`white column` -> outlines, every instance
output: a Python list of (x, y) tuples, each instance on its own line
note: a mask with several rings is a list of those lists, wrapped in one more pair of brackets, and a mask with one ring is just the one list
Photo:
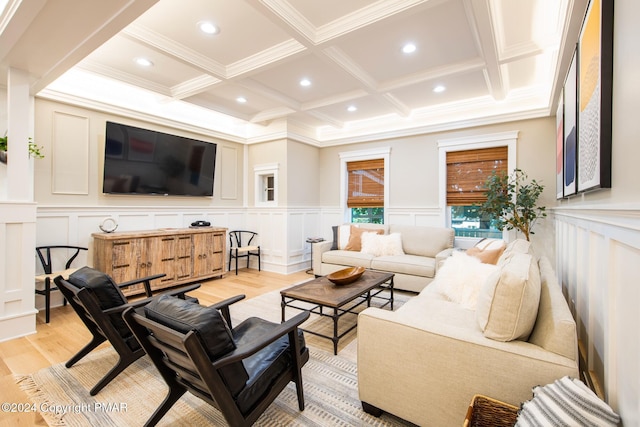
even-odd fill
[(28, 73), (15, 69), (9, 69), (7, 81), (8, 141), (8, 153), (6, 177), (7, 200), (0, 201), (0, 341), (35, 333), (35, 316), (37, 312), (35, 308), (34, 282), (35, 272), (35, 255), (36, 205), (33, 201), (33, 174), (28, 153), (28, 140), (31, 135), (30, 126), (32, 114), (32, 99), (29, 93)]
[(8, 110), (8, 144), (7, 179), (8, 183), (7, 194), (9, 200), (33, 200), (33, 180), (28, 151), (28, 141), (30, 136), (31, 108), (31, 98), (29, 92), (29, 77), (27, 73), (11, 67), (8, 71), (7, 86)]

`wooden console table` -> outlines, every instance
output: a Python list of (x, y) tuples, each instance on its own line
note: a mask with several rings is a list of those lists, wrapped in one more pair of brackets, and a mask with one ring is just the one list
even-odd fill
[[(197, 228), (148, 230), (135, 232), (95, 233), (91, 235), (94, 239), (93, 264), (95, 268), (108, 274), (118, 283), (150, 275), (163, 273), (167, 276), (152, 282), (152, 289), (156, 290), (204, 279), (222, 276), (225, 272), (226, 228), (203, 227)], [(125, 296), (144, 292), (142, 285), (132, 286), (125, 291)]]

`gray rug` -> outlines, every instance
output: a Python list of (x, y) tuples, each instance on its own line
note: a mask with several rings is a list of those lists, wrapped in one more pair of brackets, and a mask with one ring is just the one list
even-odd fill
[[(167, 388), (148, 358), (144, 357), (123, 372), (96, 396), (91, 398), (88, 391), (114, 363), (118, 355), (110, 348), (90, 354), (69, 370), (59, 363), (30, 375), (18, 377), (17, 381), (33, 401), (47, 423), (53, 426), (124, 426), (143, 425), (165, 396)], [(309, 338), (310, 359), (303, 369), (303, 380), (306, 407), (301, 413), (298, 409), (295, 388), (291, 383), (254, 425), (262, 426), (407, 426), (411, 424), (386, 414), (379, 419), (362, 412), (357, 389), (356, 340), (346, 337), (337, 357), (318, 346), (332, 347), (329, 340)], [(224, 418), (217, 410), (201, 400), (187, 393), (174, 406), (161, 421), (159, 425), (164, 426), (226, 425)], [(235, 305), (232, 309), (233, 319), (243, 319), (247, 315), (264, 317), (276, 321), (280, 320), (279, 292), (272, 292)], [(322, 322), (327, 319), (314, 318), (310, 322), (312, 327), (323, 327)], [(398, 295), (398, 305), (408, 298)]]

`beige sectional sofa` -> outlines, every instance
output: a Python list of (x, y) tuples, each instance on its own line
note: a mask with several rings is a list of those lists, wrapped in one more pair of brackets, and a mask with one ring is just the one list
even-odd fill
[[(454, 237), (454, 230), (449, 228), (402, 225), (348, 224), (335, 228), (334, 240), (312, 244), (313, 271), (316, 276), (326, 275), (341, 269), (360, 266), (376, 270), (394, 273), (394, 288), (415, 292), (421, 292), (434, 278), (439, 266), (453, 251)], [(371, 246), (371, 250), (367, 251), (367, 245), (362, 245), (359, 240), (364, 232), (376, 232), (382, 235), (381, 240), (386, 241), (380, 245)], [(400, 241), (401, 248), (397, 248)]]
[(527, 242), (517, 241), (509, 245), (492, 271), (483, 274), (473, 266), (466, 269), (468, 287), (472, 281), (469, 275), (478, 277), (479, 290), (473, 307), (447, 298), (453, 276), (444, 274), (449, 264), (456, 261), (457, 253), (446, 261), (441, 269), (446, 281), (438, 275), (433, 283), (394, 312), (369, 307), (358, 315), (358, 382), (359, 394), (365, 410), (375, 414), (382, 410), (421, 426), (450, 426), (462, 424), (469, 404), (475, 394), (481, 394), (516, 405), (531, 398), (533, 386), (548, 384), (564, 376), (578, 377), (578, 356), (576, 326), (549, 261), (544, 257), (539, 259), (532, 254)]

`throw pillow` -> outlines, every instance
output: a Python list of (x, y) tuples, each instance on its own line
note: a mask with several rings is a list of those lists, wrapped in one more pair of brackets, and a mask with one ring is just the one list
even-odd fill
[(505, 342), (520, 339), (526, 340), (534, 327), (538, 311), (541, 287), (541, 282), (538, 264), (530, 254), (514, 253), (505, 264), (501, 266), (490, 276), (480, 292), (478, 299), (476, 315), (480, 327), (487, 338)]
[(366, 231), (361, 236), (361, 252), (375, 256), (388, 256), (405, 255), (402, 246), (402, 239), (400, 233), (392, 233), (388, 235), (384, 235), (370, 231)]
[(356, 227), (358, 226), (350, 225), (350, 231), (349, 240), (347, 244), (344, 248), (344, 250), (355, 251), (361, 251), (361, 237), (363, 233), (368, 232), (379, 234), (383, 234), (384, 230), (374, 230), (362, 228)]
[(337, 238), (333, 241), (337, 242), (337, 249), (341, 250), (345, 250), (346, 247), (349, 241), (350, 235), (351, 225), (348, 224), (344, 225), (337, 226)]
[(475, 310), (479, 294), (486, 281), (493, 272), (497, 270), (497, 266), (481, 263), (479, 259), (470, 256), (460, 251), (454, 251), (451, 256), (447, 258), (438, 272), (434, 281), (429, 287), (435, 287), (435, 290), (449, 299), (467, 309)]
[(515, 427), (523, 427), (549, 425), (557, 425), (576, 426), (580, 425), (601, 426), (618, 426), (621, 417), (616, 413), (590, 389), (579, 380), (566, 376), (548, 385), (533, 387), (534, 398), (523, 404), (519, 412)]
[(468, 249), (466, 253), (471, 256), (478, 258), (481, 262), (494, 265), (497, 264), (498, 260), (506, 248), (506, 244), (502, 241), (496, 242), (488, 239), (488, 241), (484, 241), (480, 242), (475, 246)]

